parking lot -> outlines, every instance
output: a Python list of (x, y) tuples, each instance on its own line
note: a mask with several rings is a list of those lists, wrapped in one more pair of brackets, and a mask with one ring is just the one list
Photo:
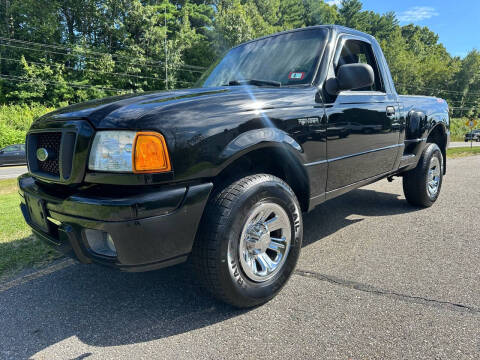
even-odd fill
[(480, 359), (480, 190), (480, 156), (450, 160), (440, 199), (432, 208), (419, 210), (408, 205), (403, 198), (401, 180), (389, 183), (385, 180), (323, 204), (305, 217), (305, 234), (303, 250), (297, 270), (284, 290), (268, 304), (248, 311), (240, 311), (212, 300), (190, 276), (186, 265), (150, 273), (126, 274), (94, 266), (80, 265), (65, 259), (41, 271), (32, 273), (0, 286), (0, 359), (94, 359), (98, 358), (145, 359), (239, 358), (320, 359)]

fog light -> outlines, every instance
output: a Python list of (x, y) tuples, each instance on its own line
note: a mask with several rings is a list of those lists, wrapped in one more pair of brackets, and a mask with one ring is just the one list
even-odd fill
[(107, 233), (102, 231), (89, 229), (85, 229), (84, 232), (89, 246), (92, 251), (96, 253), (104, 256), (115, 257), (117, 254), (115, 246), (111, 235)]

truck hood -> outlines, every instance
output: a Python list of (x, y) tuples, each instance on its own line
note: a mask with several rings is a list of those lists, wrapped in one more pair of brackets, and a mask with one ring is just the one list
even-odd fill
[(80, 119), (87, 119), (96, 127), (119, 125), (126, 120), (134, 121), (152, 110), (189, 100), (209, 96), (219, 95), (229, 91), (224, 89), (190, 89), (186, 90), (151, 92), (140, 94), (132, 94), (107, 98), (80, 103), (59, 109), (44, 116), (46, 119), (62, 121)]
[(302, 88), (292, 92), (292, 88), (278, 88), (247, 86), (232, 86), (229, 87), (206, 88), (156, 92), (115, 97), (81, 103), (60, 109), (38, 119), (34, 127), (42, 127), (42, 120), (54, 120), (63, 121), (83, 119), (87, 120), (97, 129), (131, 129), (158, 130), (165, 129), (178, 131), (185, 127), (190, 127), (195, 123), (195, 128), (208, 119), (211, 127), (216, 119), (225, 121), (227, 116), (233, 114), (240, 114), (251, 111), (271, 110), (276, 108), (300, 106), (305, 102), (311, 103), (312, 97), (304, 95), (312, 92), (312, 88)]

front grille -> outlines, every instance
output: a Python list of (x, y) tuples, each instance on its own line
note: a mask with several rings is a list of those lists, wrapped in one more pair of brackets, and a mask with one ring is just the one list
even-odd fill
[(35, 152), (41, 148), (45, 148), (50, 155), (48, 159), (44, 161), (37, 160), (38, 167), (39, 171), (56, 176), (60, 176), (60, 170), (59, 161), (62, 132), (47, 132), (45, 133), (41, 133), (37, 135), (37, 144)]
[[(27, 136), (27, 159), (29, 171), (34, 177), (43, 182), (69, 185), (73, 185), (82, 183), (85, 175), (88, 159), (89, 149), (94, 136), (94, 131), (87, 121), (79, 119), (77, 120), (62, 121), (45, 118), (40, 118), (33, 124), (31, 129)], [(37, 150), (44, 148), (46, 152)], [(40, 162), (39, 158), (45, 160)]]
[[(40, 132), (33, 132), (28, 135), (27, 140), (27, 159), (29, 167), (31, 173), (38, 176), (62, 183), (68, 181), (71, 176), (73, 166), (75, 145), (77, 136), (77, 132), (67, 131), (44, 131)], [(47, 160), (41, 161), (38, 157), (37, 151), (44, 148), (48, 153)]]

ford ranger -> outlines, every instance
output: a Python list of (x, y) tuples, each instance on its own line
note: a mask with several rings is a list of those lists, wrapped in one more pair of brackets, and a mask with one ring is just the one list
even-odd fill
[(64, 253), (72, 255), (83, 263), (96, 263), (127, 271), (148, 271), (189, 261), (204, 286), (219, 299), (238, 307), (256, 306), (273, 298), (285, 284), (294, 270), (302, 245), (303, 228), (302, 215), (321, 203), (380, 179), (402, 176), (406, 200), (416, 207), (429, 207), (438, 199), (446, 169), (446, 151), (450, 138), (448, 105), (444, 100), (431, 97), (401, 96), (397, 94), (386, 60), (378, 43), (372, 36), (340, 26), (319, 26), (284, 32), (248, 42), (232, 49), (200, 77), (197, 88), (126, 95), (70, 106), (41, 117), (34, 122), (27, 136), (28, 173), (18, 177), (22, 213), (35, 235)]

